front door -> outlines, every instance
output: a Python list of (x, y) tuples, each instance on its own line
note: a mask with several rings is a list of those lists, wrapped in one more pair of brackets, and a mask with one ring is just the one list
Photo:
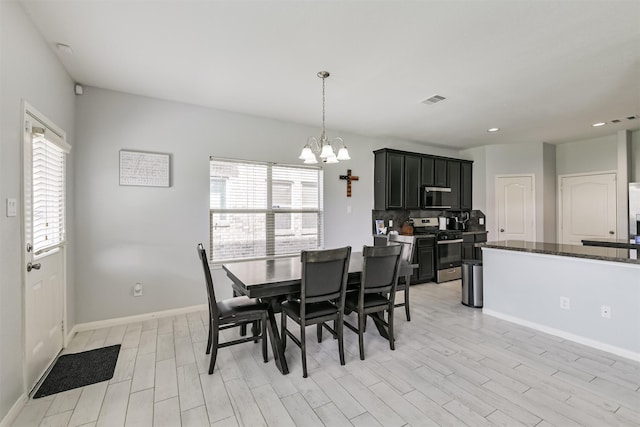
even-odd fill
[(64, 142), (64, 133), (30, 106), (26, 105), (24, 113), (23, 162), (23, 176), (24, 188), (23, 201), (24, 247), (23, 266), (25, 333), (25, 365), (26, 385), (30, 391), (62, 349), (64, 342), (65, 287), (66, 289), (65, 264), (65, 157), (70, 147)]
[(535, 215), (534, 180), (534, 175), (528, 175), (524, 176), (496, 176), (496, 185), (497, 217), (498, 221), (497, 226), (499, 240), (514, 240), (535, 241), (535, 225), (534, 221)]
[(582, 245), (581, 240), (598, 238), (615, 239), (617, 220), (616, 173), (602, 173), (589, 175), (559, 176), (560, 217), (560, 243)]

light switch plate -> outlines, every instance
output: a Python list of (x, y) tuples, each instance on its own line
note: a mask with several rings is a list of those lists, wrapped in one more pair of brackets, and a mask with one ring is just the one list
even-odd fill
[(479, 225), (484, 225), (484, 218), (479, 218)]
[(9, 217), (13, 217), (17, 216), (17, 200), (14, 198), (7, 198), (6, 201), (6, 216)]

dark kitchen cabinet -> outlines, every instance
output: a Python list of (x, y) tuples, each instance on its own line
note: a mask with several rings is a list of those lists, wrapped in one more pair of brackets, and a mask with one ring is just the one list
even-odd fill
[(464, 211), (468, 211), (472, 209), (472, 162), (461, 162), (460, 187), (460, 209)]
[(404, 182), (405, 178), (404, 165), (404, 154), (383, 150), (375, 151), (374, 178), (374, 206), (376, 210), (397, 209), (404, 209)]
[(433, 281), (435, 277), (435, 237), (431, 236), (425, 236), (423, 237), (416, 237), (416, 249), (413, 262), (418, 265), (417, 270), (414, 270), (414, 274), (412, 277), (412, 283), (421, 283)]
[(472, 210), (472, 162), (464, 160), (420, 154), (389, 149), (374, 150), (374, 210), (407, 210), (420, 209), (422, 202), (422, 187), (426, 186), (443, 187), (451, 188), (450, 200), (451, 210), (458, 211), (462, 210), (467, 211)]
[(449, 185), (447, 170), (448, 162), (446, 159), (438, 158), (434, 158), (434, 178), (433, 185), (439, 187), (448, 187)]
[(451, 189), (450, 202), (451, 200), (451, 210), (460, 210), (461, 206), (461, 193), (460, 189), (461, 175), (461, 165), (460, 161), (452, 160), (447, 160), (447, 166), (448, 185)]
[(404, 209), (420, 209), (420, 192), (421, 156), (404, 155)]
[(435, 158), (427, 156), (423, 156), (421, 159), (421, 186), (434, 186), (434, 168)]

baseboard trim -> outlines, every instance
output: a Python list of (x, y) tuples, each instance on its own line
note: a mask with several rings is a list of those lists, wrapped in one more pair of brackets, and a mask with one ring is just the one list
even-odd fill
[(489, 309), (483, 308), (482, 312), (487, 315), (537, 330), (575, 342), (604, 351), (629, 359), (640, 362), (640, 354), (626, 349), (611, 345), (595, 340), (547, 326), (495, 311)]
[(14, 404), (9, 411), (5, 416), (0, 423), (0, 427), (8, 427), (12, 425), (19, 413), (28, 401), (28, 396), (23, 393)]
[(71, 330), (68, 335), (69, 341), (76, 333), (88, 330), (97, 329), (150, 320), (157, 318), (160, 318), (186, 314), (198, 311), (208, 310), (208, 304), (200, 304), (202, 305), (197, 305), (173, 309), (130, 316), (103, 320), (76, 324)]

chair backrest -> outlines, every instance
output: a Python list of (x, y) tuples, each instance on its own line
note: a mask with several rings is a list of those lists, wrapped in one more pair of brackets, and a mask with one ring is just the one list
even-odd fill
[(212, 277), (206, 252), (202, 244), (200, 242), (197, 246), (198, 255), (202, 262), (206, 285), (208, 298), (209, 308), (209, 312), (212, 319), (218, 319), (218, 313), (216, 300)]
[(388, 244), (401, 244), (402, 248), (401, 259), (407, 263), (411, 264), (414, 257), (414, 253), (415, 241), (414, 236), (401, 235), (393, 234), (389, 234), (388, 237)]
[(344, 306), (344, 296), (346, 292), (346, 287), (351, 250), (351, 246), (346, 247), (326, 250), (302, 251), (301, 254), (302, 272), (301, 289), (301, 304), (330, 300), (337, 300), (338, 304)]
[(396, 293), (392, 291), (397, 285), (402, 246), (393, 244), (386, 246), (363, 246), (363, 269), (361, 279), (361, 296), (365, 293)]

